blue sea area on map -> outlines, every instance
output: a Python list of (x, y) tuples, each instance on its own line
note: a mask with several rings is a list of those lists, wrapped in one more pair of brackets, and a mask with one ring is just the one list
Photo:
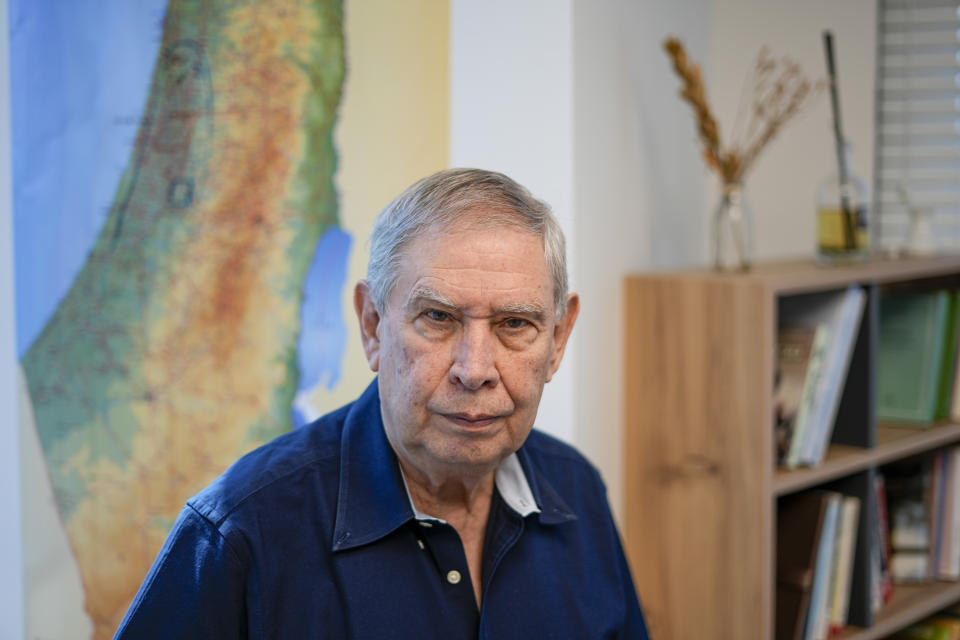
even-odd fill
[(104, 222), (132, 150), (149, 89), (159, 46), (167, 0), (98, 0), (94, 2), (9, 0), (11, 101), (17, 352), (21, 357), (39, 334), (82, 266)]
[[(299, 374), (298, 391), (308, 391), (322, 385), (331, 390), (340, 380), (342, 362), (346, 347), (347, 333), (342, 311), (342, 292), (346, 281), (349, 252), (352, 242), (350, 234), (339, 228), (334, 227), (327, 230), (321, 238), (304, 284), (304, 299), (301, 310), (301, 332), (298, 347)], [(294, 426), (301, 426), (308, 420), (294, 407), (292, 414)]]

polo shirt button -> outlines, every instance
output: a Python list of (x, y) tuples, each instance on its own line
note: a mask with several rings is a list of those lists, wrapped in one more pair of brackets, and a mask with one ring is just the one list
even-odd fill
[(449, 583), (454, 585), (458, 584), (461, 580), (461, 575), (459, 571), (455, 570), (452, 570), (447, 573), (446, 578)]

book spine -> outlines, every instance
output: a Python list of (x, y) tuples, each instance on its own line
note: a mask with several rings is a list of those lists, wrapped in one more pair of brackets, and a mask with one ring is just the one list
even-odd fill
[(882, 603), (888, 602), (892, 595), (893, 589), (892, 577), (890, 571), (890, 561), (889, 518), (886, 495), (886, 483), (883, 475), (878, 473), (875, 477), (875, 495), (877, 503), (877, 532), (879, 536), (879, 545), (881, 564), (881, 571), (879, 577)]
[(828, 617), (827, 602), (832, 564), (832, 557), (835, 544), (836, 530), (840, 501), (839, 493), (830, 496), (823, 524), (815, 566), (813, 590), (807, 618), (805, 640), (822, 640), (826, 637)]
[(831, 364), (822, 387), (818, 392), (820, 405), (815, 423), (816, 427), (816, 437), (811, 440), (805, 456), (807, 465), (816, 465), (821, 464), (831, 437), (840, 401), (840, 396), (844, 387), (843, 383), (848, 371), (863, 310), (866, 294), (858, 287), (850, 287), (847, 291), (836, 339), (831, 348), (833, 353), (830, 359)]
[(952, 290), (949, 294), (944, 346), (941, 358), (941, 364), (938, 378), (937, 395), (936, 420), (944, 420), (950, 415), (951, 393), (954, 382), (953, 377), (956, 366), (958, 335), (958, 306), (960, 299), (960, 293)]
[(943, 481), (941, 476), (943, 469), (943, 459), (944, 455), (941, 451), (934, 458), (929, 489), (929, 496), (926, 501), (930, 505), (928, 511), (928, 529), (931, 539), (928, 548), (928, 558), (927, 562), (928, 572), (928, 578), (935, 579), (939, 573), (939, 557), (941, 546), (941, 539), (940, 535), (943, 512)]
[(950, 543), (950, 576), (954, 578), (960, 577), (960, 506), (958, 502), (960, 494), (960, 447), (955, 447), (950, 451), (952, 472), (950, 482), (953, 494), (951, 528)]
[(952, 451), (947, 451), (943, 456), (943, 460), (941, 473), (942, 483), (941, 489), (942, 493), (943, 509), (938, 526), (938, 540), (939, 544), (937, 574), (943, 578), (954, 578), (959, 577), (952, 573), (951, 564), (951, 556), (953, 544), (952, 532), (954, 513), (956, 509), (956, 492), (953, 486), (954, 463)]
[(802, 393), (802, 400), (796, 416), (794, 430), (786, 462), (787, 468), (795, 468), (802, 464), (802, 453), (811, 428), (811, 417), (813, 413), (827, 348), (829, 344), (830, 330), (827, 325), (822, 324), (817, 327)]

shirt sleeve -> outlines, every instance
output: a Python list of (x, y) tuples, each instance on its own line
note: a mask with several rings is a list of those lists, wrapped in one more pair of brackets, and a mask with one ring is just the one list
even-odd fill
[(617, 547), (621, 578), (623, 582), (623, 589), (626, 599), (626, 615), (623, 638), (633, 640), (650, 640), (645, 621), (632, 578), (630, 569), (618, 537), (617, 538)]
[(606, 516), (608, 530), (612, 538), (611, 542), (615, 548), (622, 593), (625, 599), (625, 618), (622, 633), (619, 637), (625, 640), (649, 640), (649, 636), (641, 606), (635, 587), (630, 567), (625, 555), (621, 539), (608, 502), (606, 487), (599, 473), (594, 469), (595, 478), (599, 486), (599, 493)]
[(236, 553), (213, 524), (188, 505), (183, 510), (115, 635), (113, 640), (188, 639), (238, 639), (247, 637), (245, 571)]

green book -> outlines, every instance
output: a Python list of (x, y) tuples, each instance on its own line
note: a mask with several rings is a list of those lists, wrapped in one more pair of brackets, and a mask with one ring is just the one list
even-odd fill
[(958, 311), (960, 311), (960, 292), (954, 291), (949, 294), (949, 301), (945, 332), (945, 339), (941, 359), (938, 390), (937, 406), (935, 418), (939, 420), (945, 420), (949, 417), (954, 383), (955, 368), (957, 359), (958, 333)]
[(879, 327), (877, 365), (877, 419), (912, 423), (919, 425), (930, 424), (935, 418), (950, 299), (950, 294), (947, 290), (927, 293), (900, 293), (883, 295), (880, 299)]

